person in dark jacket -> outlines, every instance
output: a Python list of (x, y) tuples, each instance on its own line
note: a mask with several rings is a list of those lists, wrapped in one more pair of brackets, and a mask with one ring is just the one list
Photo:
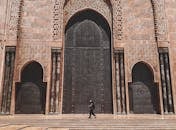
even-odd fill
[(89, 102), (89, 117), (90, 119), (92, 114), (96, 119), (96, 116), (94, 112), (95, 106), (94, 102), (91, 100)]

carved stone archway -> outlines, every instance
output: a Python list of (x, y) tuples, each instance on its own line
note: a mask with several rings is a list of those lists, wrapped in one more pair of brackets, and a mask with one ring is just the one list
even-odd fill
[[(66, 3), (63, 5), (64, 9), (63, 7), (64, 15), (64, 25), (65, 23), (64, 27), (66, 25), (68, 21), (72, 16), (78, 12), (83, 11), (81, 10), (91, 9), (101, 14), (108, 22), (111, 28), (112, 24), (112, 7), (109, 6), (111, 6), (111, 2), (108, 0), (107, 1), (105, 0), (100, 1), (100, 0), (99, 1), (91, 0), (75, 0), (77, 1), (73, 0), (74, 1), (69, 0), (64, 2)], [(70, 1), (70, 5), (69, 3)]]
[(16, 84), (16, 94), (15, 113), (18, 114), (44, 114), (45, 110), (45, 106), (46, 90), (46, 83), (43, 82), (43, 69), (41, 65), (37, 62), (33, 61), (25, 66), (21, 73), (21, 82), (17, 83)]
[(159, 91), (156, 83), (154, 83), (154, 77), (153, 72), (150, 66), (145, 63), (141, 62), (135, 64), (132, 70), (132, 83), (129, 84), (129, 94), (130, 108), (130, 112), (136, 114), (147, 114), (158, 113), (159, 107)]

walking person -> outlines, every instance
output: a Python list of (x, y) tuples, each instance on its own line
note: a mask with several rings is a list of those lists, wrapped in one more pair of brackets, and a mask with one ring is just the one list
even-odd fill
[(90, 119), (92, 114), (96, 119), (96, 116), (94, 112), (95, 106), (94, 102), (91, 100), (89, 102), (89, 117)]

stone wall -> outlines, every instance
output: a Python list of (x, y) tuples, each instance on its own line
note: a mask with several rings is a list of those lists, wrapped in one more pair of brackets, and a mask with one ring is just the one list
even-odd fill
[[(52, 43), (52, 14), (53, 4), (52, 2), (47, 0), (41, 1), (35, 1), (25, 0), (22, 5), (21, 8), (21, 13), (19, 25), (20, 27), (18, 31), (19, 31), (19, 35), (18, 44), (17, 53), (16, 60), (17, 58), (16, 65), (16, 70), (17, 68), (16, 74), (19, 76), (15, 76), (15, 80), (19, 80), (19, 77), (21, 69), (25, 64), (31, 61), (35, 60), (42, 64), (43, 66), (44, 72), (48, 72), (47, 69), (50, 62), (50, 47)], [(45, 76), (44, 80), (47, 80)]]
[(168, 31), (169, 41), (165, 43), (163, 43), (163, 46), (167, 46), (169, 48), (170, 58), (171, 73), (173, 92), (174, 94), (175, 110), (176, 112), (176, 86), (175, 88), (176, 82), (176, 55), (175, 57), (176, 51), (176, 13), (175, 15), (176, 9), (176, 1), (169, 1), (165, 0), (165, 9), (167, 21), (168, 27)]
[[(122, 5), (123, 9), (123, 45), (121, 45), (125, 48), (126, 64), (126, 70), (127, 80), (131, 82), (131, 75), (132, 67), (138, 62), (142, 61), (148, 63), (152, 67), (155, 74), (155, 78), (157, 82), (160, 80), (158, 76), (157, 77), (157, 73), (159, 73), (158, 59), (157, 48), (157, 43), (155, 40), (154, 19), (152, 5), (150, 1), (146, 0), (141, 1), (139, 0), (135, 1), (125, 0), (127, 1), (123, 1)], [(119, 43), (114, 43), (117, 44)]]
[[(0, 60), (0, 82), (0, 92), (1, 94), (2, 87), (4, 56), (4, 48), (1, 48), (1, 44), (5, 44), (7, 46), (16, 46), (16, 55), (14, 80), (14, 84), (20, 81), (20, 74), (23, 67), (32, 61), (36, 61), (40, 63), (44, 70), (44, 77), (43, 81), (48, 82), (47, 102), (49, 97), (49, 90), (51, 70), (51, 48), (64, 48), (64, 30), (67, 23), (74, 14), (85, 9), (91, 9), (96, 11), (102, 15), (108, 22), (111, 28), (113, 36), (112, 45), (114, 50), (115, 49), (123, 48), (125, 56), (125, 75), (126, 87), (128, 87), (128, 82), (132, 82), (131, 75), (133, 66), (138, 62), (142, 61), (150, 65), (154, 73), (155, 82), (160, 83), (160, 71), (159, 64), (158, 47), (168, 47), (170, 56), (171, 73), (173, 90), (174, 95), (176, 95), (176, 81), (174, 80), (176, 76), (176, 59), (175, 55), (176, 47), (176, 17), (174, 14), (176, 5), (176, 1), (160, 0), (134, 0), (136, 1), (128, 0), (65, 0), (40, 0), (36, 1), (26, 0), (0, 0)], [(12, 108), (14, 108), (14, 96), (12, 99)], [(176, 96), (175, 99), (175, 111), (176, 109)], [(46, 104), (47, 108), (48, 104)]]
[[(134, 1), (126, 0), (125, 1), (121, 1), (122, 11), (122, 32), (123, 32), (121, 41), (115, 41), (115, 47), (119, 48), (120, 47), (124, 48), (125, 60), (125, 76), (126, 86), (127, 96), (128, 94), (128, 83), (132, 82), (132, 70), (135, 64), (139, 62), (143, 62), (150, 66), (151, 67), (154, 74), (154, 81), (160, 84), (160, 73), (158, 56), (157, 47), (157, 42), (155, 38), (156, 37), (155, 33), (155, 29), (154, 18), (155, 20), (153, 7), (151, 1), (147, 0), (142, 0), (144, 1), (138, 0)], [(129, 100), (128, 102), (129, 97), (128, 96), (126, 97), (127, 101), (127, 105), (129, 104)], [(161, 86), (157, 86), (160, 88), (161, 90)]]
[[(52, 32), (53, 30), (53, 10), (54, 4), (53, 2), (48, 0), (40, 1), (35, 1), (25, 0), (21, 5), (20, 16), (21, 14), (18, 24), (18, 28), (19, 27), (18, 31), (19, 36), (18, 36), (16, 60), (14, 79), (14, 82), (20, 82), (21, 70), (22, 70), (24, 66), (33, 61), (36, 61), (42, 65), (44, 73), (43, 82), (48, 82), (48, 86), (49, 86), (50, 74), (51, 54), (51, 47), (55, 44), (60, 44), (53, 42)], [(14, 100), (13, 99), (12, 106), (14, 106), (14, 101)]]
[(0, 2), (0, 18), (1, 16), (0, 23), (0, 39), (2, 39), (2, 35), (3, 36), (5, 32), (4, 33), (5, 29), (6, 16), (6, 12), (7, 2), (8, 1), (2, 0)]

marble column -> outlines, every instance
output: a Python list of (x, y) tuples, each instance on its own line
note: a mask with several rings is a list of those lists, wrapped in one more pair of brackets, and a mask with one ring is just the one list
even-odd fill
[(55, 108), (54, 104), (55, 96), (55, 88), (56, 74), (55, 76), (56, 72), (55, 73), (56, 69), (56, 57), (54, 52), (52, 55), (52, 77), (51, 75), (52, 79), (51, 81), (50, 96), (50, 111), (49, 109), (50, 113), (56, 112), (55, 111), (54, 106)]
[(117, 102), (117, 113), (120, 114), (125, 114), (126, 112), (126, 100), (125, 96), (126, 98), (125, 82), (125, 77), (124, 62), (124, 53), (120, 51), (118, 53), (117, 51), (115, 55), (116, 75), (116, 92), (117, 96), (116, 94)]
[(171, 87), (172, 89), (171, 85), (171, 81), (170, 77), (171, 79), (170, 74), (170, 67), (168, 54), (164, 54), (165, 68), (166, 78), (167, 90), (168, 104), (168, 112), (171, 113), (173, 112), (173, 103), (172, 96), (172, 92)]
[(56, 107), (56, 112), (60, 111), (59, 110), (59, 94), (60, 80), (60, 69), (61, 59), (61, 55), (62, 54), (58, 53), (57, 54), (56, 60), (57, 58), (56, 63), (56, 97), (55, 101)]
[(121, 99), (120, 86), (120, 76), (119, 63), (119, 58), (118, 54), (115, 55), (115, 59), (116, 73), (116, 91), (117, 97), (116, 95), (117, 101), (117, 112), (118, 114), (121, 113)]
[(161, 78), (162, 88), (163, 98), (164, 112), (165, 113), (167, 114), (168, 112), (168, 108), (167, 105), (168, 107), (167, 100), (167, 96), (166, 81), (165, 76), (165, 72), (164, 68), (165, 70), (164, 63), (164, 59), (163, 54), (161, 54), (159, 55), (160, 61)]
[(3, 87), (2, 98), (1, 109), (0, 113), (4, 114), (8, 114), (10, 113), (11, 99), (12, 88), (13, 80), (14, 67), (15, 59), (15, 47), (6, 47), (5, 61), (5, 65), (4, 76)]
[(121, 93), (122, 97), (121, 95), (122, 98), (122, 102), (121, 100), (122, 104), (122, 113), (125, 114), (126, 112), (126, 107), (125, 103), (126, 105), (125, 95), (126, 97), (125, 92), (126, 94), (125, 89), (125, 82), (124, 67), (124, 55), (122, 52), (120, 55), (120, 75), (121, 79), (120, 77), (121, 89)]
[(11, 98), (12, 92), (13, 78), (14, 68), (15, 56), (15, 52), (10, 52), (10, 60), (11, 60), (10, 64), (10, 68), (9, 81), (10, 81), (9, 84), (8, 92), (7, 99), (7, 111), (10, 112)]
[(161, 77), (162, 89), (163, 101), (164, 113), (166, 114), (175, 112), (174, 111), (173, 97), (172, 92), (172, 85), (171, 81), (170, 66), (169, 57), (168, 48), (159, 48), (159, 53), (160, 63)]
[(52, 76), (51, 81), (50, 96), (50, 105), (49, 109), (50, 107), (49, 112), (52, 113), (58, 113), (59, 111), (59, 94), (60, 78), (60, 61), (61, 53), (59, 51), (55, 50), (52, 53), (52, 73), (51, 78)]

